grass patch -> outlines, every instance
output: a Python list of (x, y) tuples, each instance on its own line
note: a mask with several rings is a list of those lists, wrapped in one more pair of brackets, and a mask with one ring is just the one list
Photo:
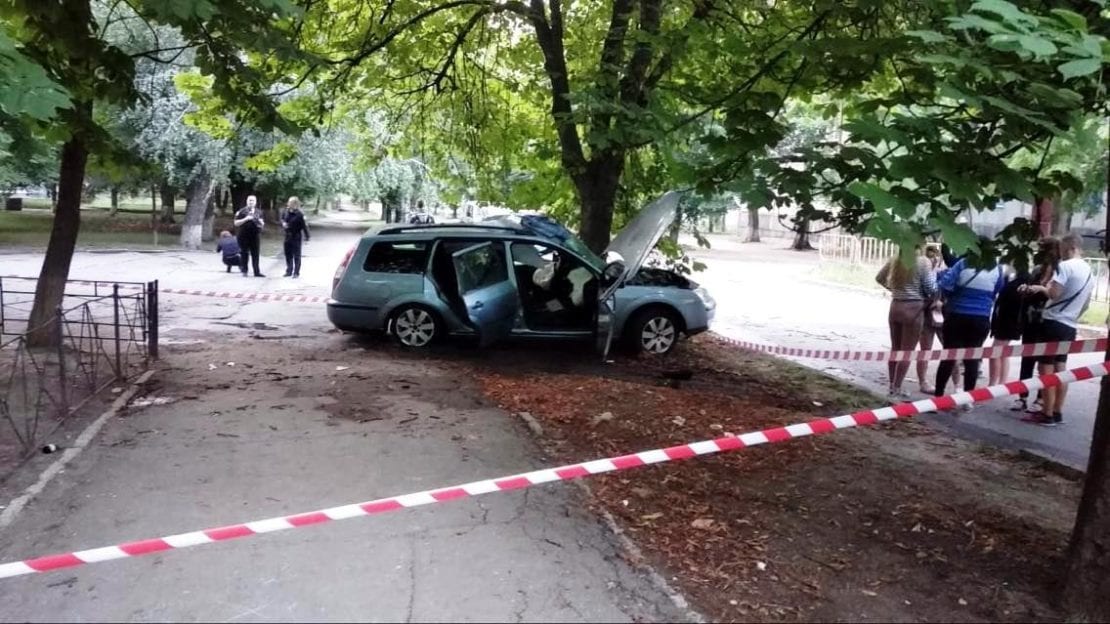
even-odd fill
[(1105, 326), (1108, 314), (1110, 314), (1110, 303), (1096, 301), (1092, 301), (1084, 314), (1080, 318), (1080, 323), (1088, 325), (1098, 326), (1100, 327)]
[(814, 277), (823, 282), (846, 285), (873, 291), (881, 294), (884, 290), (875, 280), (875, 275), (879, 269), (873, 267), (850, 265), (838, 263), (821, 263), (814, 272)]
[[(121, 211), (114, 217), (103, 209), (89, 209), (82, 212), (81, 225), (77, 243), (79, 247), (96, 248), (170, 248), (178, 246), (180, 225), (159, 225), (156, 245), (149, 214), (137, 214)], [(0, 247), (22, 247), (45, 248), (48, 242), (53, 222), (53, 215), (49, 210), (27, 209), (21, 211), (0, 211)], [(217, 228), (225, 228), (230, 224), (229, 217), (217, 218)]]

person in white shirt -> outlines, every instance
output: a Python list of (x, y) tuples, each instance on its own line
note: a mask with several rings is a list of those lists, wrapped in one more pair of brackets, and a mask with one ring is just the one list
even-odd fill
[[(1033, 284), (1025, 287), (1025, 292), (1045, 294), (1048, 298), (1043, 311), (1040, 337), (1042, 342), (1075, 341), (1080, 316), (1087, 310), (1095, 285), (1091, 267), (1082, 257), (1082, 238), (1076, 234), (1069, 234), (1061, 240), (1062, 261), (1058, 265), (1054, 275), (1047, 285)], [(1067, 384), (1043, 389), (1043, 411), (1030, 418), (1034, 422), (1046, 426), (1056, 426), (1063, 423), (1062, 410), (1067, 391)], [(1045, 375), (1066, 370), (1067, 354), (1041, 356), (1038, 361), (1039, 375)]]

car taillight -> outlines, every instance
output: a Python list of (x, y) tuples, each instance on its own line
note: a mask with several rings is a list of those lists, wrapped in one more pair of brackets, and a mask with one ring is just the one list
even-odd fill
[(346, 252), (333, 277), (333, 285), (332, 290), (333, 296), (338, 285), (353, 255), (357, 248), (357, 245), (353, 246)]

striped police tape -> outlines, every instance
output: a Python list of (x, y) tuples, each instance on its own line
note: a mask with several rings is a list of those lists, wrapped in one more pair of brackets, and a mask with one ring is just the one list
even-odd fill
[(872, 425), (877, 423), (994, 399), (1107, 375), (1110, 370), (1110, 361), (1040, 377), (906, 403), (829, 418), (820, 418), (797, 424), (596, 460), (375, 500), (237, 524), (0, 564), (0, 579), (196, 546), (356, 517), (372, 515), (502, 491), (514, 490), (556, 481), (563, 481), (699, 456), (731, 451), (849, 428)]
[(171, 294), (189, 295), (228, 299), (243, 300), (309, 303), (319, 303), (326, 302), (329, 297), (292, 294), (270, 293), (256, 293), (215, 291), (210, 291), (183, 289), (162, 288), (160, 292)]
[(955, 348), (926, 351), (859, 351), (818, 349), (774, 346), (744, 341), (716, 335), (717, 339), (727, 344), (748, 350), (787, 356), (828, 360), (881, 361), (901, 362), (914, 361), (985, 359), (1004, 357), (1030, 357), (1080, 353), (1105, 352), (1110, 341), (1106, 338), (1044, 343), (967, 348)]

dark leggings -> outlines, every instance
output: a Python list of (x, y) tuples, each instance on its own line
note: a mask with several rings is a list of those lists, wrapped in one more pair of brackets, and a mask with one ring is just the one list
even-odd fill
[[(942, 331), (944, 348), (966, 348), (981, 347), (988, 335), (990, 326), (990, 317), (950, 313), (946, 313)], [(944, 390), (950, 378), (956, 363), (953, 359), (939, 362), (936, 380), (936, 396), (944, 396)], [(981, 359), (964, 360), (964, 390), (969, 391), (975, 388)]]

